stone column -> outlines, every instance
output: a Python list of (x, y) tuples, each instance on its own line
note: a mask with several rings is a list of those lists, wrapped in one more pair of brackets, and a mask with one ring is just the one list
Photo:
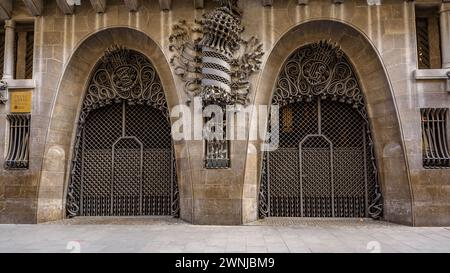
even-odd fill
[(13, 79), (14, 77), (15, 66), (14, 63), (15, 56), (14, 58), (15, 30), (15, 21), (11, 20), (6, 20), (5, 23), (5, 44), (4, 59), (3, 78), (6, 79)]
[(441, 5), (440, 14), (440, 20), (441, 40), (442, 63), (442, 68), (450, 68), (450, 3), (444, 3)]

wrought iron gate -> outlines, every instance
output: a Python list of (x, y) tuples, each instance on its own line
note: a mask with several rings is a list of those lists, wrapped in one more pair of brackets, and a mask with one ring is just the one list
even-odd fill
[(279, 77), (272, 104), (280, 106), (279, 147), (274, 151), (264, 153), (260, 189), (260, 216), (289, 217), (380, 217), (382, 212), (381, 195), (377, 178), (377, 172), (372, 140), (363, 97), (356, 77), (348, 61), (340, 49), (324, 41), (299, 48), (287, 61)]
[(115, 46), (107, 52), (98, 66), (92, 78), (83, 104), (76, 141), (67, 201), (67, 211), (69, 216), (126, 216), (149, 215), (178, 215), (178, 191), (170, 123), (164, 94), (157, 74), (149, 61), (139, 53)]

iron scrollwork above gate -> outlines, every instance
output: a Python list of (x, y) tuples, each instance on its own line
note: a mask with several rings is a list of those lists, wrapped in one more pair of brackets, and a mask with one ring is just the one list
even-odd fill
[(185, 92), (191, 97), (200, 95), (205, 103), (214, 103), (219, 105), (238, 104), (246, 105), (251, 87), (249, 77), (259, 69), (264, 55), (262, 44), (254, 35), (247, 39), (243, 38), (241, 34), (245, 31), (241, 23), (242, 13), (238, 6), (238, 0), (215, 0), (220, 3), (220, 7), (204, 14), (202, 19), (189, 22), (182, 20), (173, 26), (173, 34), (169, 37), (170, 43), (170, 49), (174, 54), (170, 60), (175, 72), (185, 84)]
[[(179, 215), (179, 198), (172, 139), (170, 135), (170, 120), (165, 95), (157, 72), (148, 59), (141, 53), (115, 45), (107, 50), (95, 68), (86, 91), (79, 118), (71, 167), (71, 174), (68, 188), (66, 210), (69, 217), (80, 215), (110, 215), (128, 215), (133, 212), (142, 215), (156, 214), (161, 215)], [(113, 183), (117, 183), (114, 191), (126, 187), (127, 194), (113, 194)], [(172, 192), (169, 197), (161, 195), (161, 188), (167, 188)], [(89, 173), (90, 177), (82, 177), (88, 168), (100, 168)], [(158, 202), (165, 202), (164, 208), (149, 207)], [(142, 184), (144, 180), (159, 184), (154, 186)], [(83, 197), (83, 191), (92, 195)], [(87, 131), (88, 121), (92, 123)], [(156, 163), (156, 171), (151, 170)], [(167, 173), (160, 173), (162, 168)]]
[[(320, 41), (302, 47), (294, 52), (284, 64), (279, 75), (272, 99), (272, 105), (280, 105), (280, 110), (284, 110), (281, 122), (291, 123), (294, 118), (292, 111), (300, 111), (295, 118), (303, 122), (296, 130), (311, 131), (305, 135), (295, 135), (295, 145), (309, 136), (323, 135), (321, 131), (321, 111), (327, 111), (329, 117), (341, 111), (337, 103), (347, 104), (342, 116), (331, 117), (333, 124), (339, 124), (339, 118), (351, 118), (350, 109), (355, 109), (364, 122), (362, 126), (363, 136), (360, 141), (365, 143), (365, 151), (361, 150), (367, 160), (369, 166), (364, 165), (366, 170), (373, 179), (370, 197), (366, 197), (367, 203), (367, 215), (373, 218), (380, 218), (382, 214), (382, 198), (378, 178), (378, 174), (372, 137), (364, 99), (357, 76), (343, 51), (337, 46), (325, 41)], [(259, 199), (259, 213), (262, 218), (270, 215), (270, 183), (271, 175), (268, 164), (283, 152), (283, 146), (276, 152), (264, 152)], [(300, 153), (294, 149), (285, 149), (283, 156), (296, 160), (300, 160), (299, 175), (293, 171), (293, 176), (288, 173), (279, 170), (281, 180), (293, 180), (297, 179), (301, 181), (303, 176), (316, 173), (306, 174), (302, 169), (306, 169), (309, 165), (301, 164), (303, 154), (300, 145)], [(317, 145), (303, 152), (306, 155), (315, 154), (314, 158), (324, 150), (324, 145)], [(279, 202), (297, 202), (299, 207), (308, 205), (300, 192), (299, 201), (282, 200)], [(348, 158), (352, 151), (336, 148), (336, 153)], [(291, 126), (287, 126), (286, 133), (291, 139), (293, 134), (304, 134), (294, 131)], [(310, 215), (299, 208), (294, 210), (297, 217)], [(318, 124), (309, 122), (311, 118), (318, 119)], [(362, 201), (355, 202), (359, 208)], [(335, 209), (330, 205), (334, 210), (328, 215), (334, 215)], [(324, 101), (322, 110), (320, 101)], [(280, 144), (284, 141), (280, 135)], [(283, 116), (287, 120), (283, 122)], [(307, 115), (313, 113), (311, 117)], [(269, 159), (270, 155), (274, 159)]]
[(159, 77), (155, 69), (145, 56), (131, 50), (115, 45), (107, 50), (101, 60), (100, 64), (93, 75), (83, 102), (82, 111), (82, 115), (80, 118), (80, 123), (84, 122), (85, 117), (90, 111), (106, 105), (124, 100), (132, 104), (147, 104), (166, 113), (168, 112), (165, 96)]
[(276, 104), (281, 106), (289, 103), (302, 100), (309, 100), (316, 96), (323, 98), (328, 98), (351, 104), (356, 108), (361, 109), (365, 112), (365, 102), (355, 74), (349, 62), (340, 48), (325, 41), (320, 41), (305, 47), (291, 55), (283, 67), (279, 76), (271, 104)]

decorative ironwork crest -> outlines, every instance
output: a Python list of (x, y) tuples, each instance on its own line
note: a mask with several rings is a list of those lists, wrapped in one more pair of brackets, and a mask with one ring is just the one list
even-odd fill
[(190, 96), (201, 96), (205, 103), (214, 103), (219, 105), (238, 104), (246, 104), (248, 94), (251, 88), (249, 81), (251, 74), (259, 70), (263, 53), (262, 45), (257, 38), (253, 37), (246, 39), (240, 37), (245, 28), (241, 25), (241, 12), (238, 7), (238, 0), (219, 0), (221, 6), (205, 14), (202, 19), (192, 23), (182, 20), (173, 27), (173, 32), (170, 38), (170, 49), (174, 54), (170, 61), (176, 73), (185, 83), (185, 92)]

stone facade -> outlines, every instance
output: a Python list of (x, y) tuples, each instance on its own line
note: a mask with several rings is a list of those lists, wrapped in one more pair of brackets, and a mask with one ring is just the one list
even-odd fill
[[(349, 0), (337, 5), (330, 1), (309, 0), (307, 5), (298, 5), (297, 0), (279, 0), (271, 1), (249, 0), (238, 3), (243, 11), (242, 24), (246, 27), (243, 36), (255, 35), (262, 41), (264, 53), (261, 69), (251, 77), (252, 90), (249, 96), (249, 105), (269, 105), (277, 77), (284, 62), (295, 49), (312, 42), (328, 40), (340, 46), (352, 63), (362, 85), (374, 138), (375, 150), (383, 196), (385, 220), (408, 225), (427, 226), (450, 225), (450, 169), (425, 169), (422, 164), (422, 144), (420, 108), (449, 108), (450, 98), (446, 74), (449, 68), (418, 72), (415, 27), (415, 8), (421, 4), (434, 4), (441, 5), (441, 1), (418, 1), (386, 0), (380, 5), (370, 5), (364, 0)], [(14, 21), (34, 20), (34, 59), (33, 80), (27, 83), (11, 80), (10, 86), (31, 85), (33, 89), (31, 132), (30, 166), (28, 170), (7, 170), (3, 168), (4, 156), (0, 159), (0, 223), (37, 223), (65, 218), (65, 199), (77, 123), (84, 92), (92, 70), (107, 48), (116, 44), (141, 52), (151, 60), (161, 79), (169, 108), (187, 101), (183, 82), (177, 77), (169, 63), (173, 53), (169, 49), (169, 39), (173, 25), (182, 19), (191, 20), (200, 19), (202, 14), (216, 7), (217, 3), (205, 0), (204, 9), (195, 9), (192, 1), (175, 1), (162, 12), (158, 1), (142, 1), (136, 12), (130, 12), (123, 1), (109, 0), (103, 13), (97, 13), (88, 1), (82, 1), (81, 6), (75, 6), (73, 14), (64, 14), (55, 1), (46, 1), (41, 16), (33, 17), (24, 2), (15, 0), (11, 16)], [(175, 143), (175, 148), (180, 194), (180, 215), (182, 219), (195, 224), (213, 224), (236, 225), (253, 221), (258, 218), (258, 194), (261, 164), (260, 141), (231, 141), (231, 169), (203, 169), (203, 140), (186, 140)], [(6, 116), (10, 110), (8, 104), (0, 104), (0, 154), (4, 155), (6, 147)], [(441, 52), (450, 52), (448, 27), (441, 27)], [(442, 13), (448, 12), (447, 4), (442, 4)], [(260, 2), (274, 2), (264, 7)], [(166, 5), (172, 1), (159, 1)], [(450, 22), (448, 18), (440, 22)]]

